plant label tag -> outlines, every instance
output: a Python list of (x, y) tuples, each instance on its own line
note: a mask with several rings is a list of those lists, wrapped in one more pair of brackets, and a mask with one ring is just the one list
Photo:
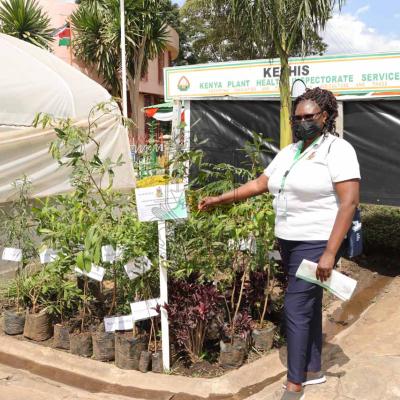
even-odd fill
[(40, 252), (40, 260), (41, 264), (44, 264), (49, 263), (53, 261), (57, 258), (57, 252), (54, 250), (50, 248), (46, 248), (46, 249)]
[(273, 250), (268, 253), (268, 255), (270, 260), (281, 261), (282, 259), (279, 251), (277, 250)]
[(134, 260), (125, 265), (124, 268), (130, 280), (132, 280), (143, 274), (149, 270), (152, 266), (152, 263), (150, 259), (146, 256), (140, 256), (142, 257), (138, 257)]
[(82, 275), (86, 275), (88, 277), (92, 279), (100, 282), (103, 280), (105, 272), (105, 269), (96, 265), (92, 264), (90, 272), (88, 274), (86, 271), (82, 271), (80, 268), (76, 267), (75, 267), (74, 271)]
[(139, 321), (151, 318), (151, 317), (159, 315), (158, 314), (158, 312), (154, 309), (156, 308), (158, 304), (162, 304), (160, 300), (161, 299), (149, 299), (151, 300), (139, 301), (141, 302), (130, 303), (131, 310), (132, 312), (132, 316), (134, 321)]
[(133, 320), (132, 315), (126, 315), (128, 316), (110, 317), (104, 318), (104, 324), (106, 333), (107, 332), (113, 332), (117, 330), (119, 331), (128, 330), (132, 330), (134, 324)]
[(22, 261), (22, 250), (17, 248), (9, 248), (7, 247), (3, 249), (2, 259), (6, 261), (11, 261), (18, 262)]
[(140, 268), (137, 268), (137, 267), (134, 261), (124, 265), (124, 268), (129, 279), (132, 280), (140, 276), (141, 272), (142, 272)]
[(118, 244), (116, 248), (115, 257), (116, 261), (121, 261), (124, 255), (124, 247), (119, 245)]
[(255, 237), (251, 236), (250, 236), (246, 239), (241, 239), (237, 241), (230, 239), (228, 241), (228, 247), (231, 251), (235, 249), (241, 251), (247, 251), (251, 253), (251, 254), (255, 254), (256, 252), (256, 244)]
[(104, 262), (108, 262), (112, 263), (114, 262), (116, 257), (116, 253), (112, 245), (104, 245), (106, 246), (102, 246), (101, 250), (102, 256), (102, 261)]

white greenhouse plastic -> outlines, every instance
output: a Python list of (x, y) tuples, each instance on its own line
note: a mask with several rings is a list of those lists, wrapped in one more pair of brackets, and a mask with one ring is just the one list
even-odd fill
[[(0, 204), (15, 199), (16, 191), (11, 184), (25, 174), (32, 184), (31, 197), (49, 196), (70, 191), (68, 169), (59, 167), (48, 152), (49, 145), (56, 137), (53, 129), (34, 128), (32, 124), (37, 112), (46, 113), (56, 118), (71, 118), (74, 124), (85, 127), (88, 123), (88, 115), (96, 104), (111, 101), (111, 96), (103, 87), (49, 52), (7, 35), (0, 34)], [(109, 157), (115, 161), (121, 153), (125, 164), (115, 170), (114, 188), (123, 190), (133, 188), (135, 182), (131, 160), (127, 132), (120, 122), (120, 110), (115, 106), (115, 113), (103, 115), (98, 121), (94, 136), (101, 146), (101, 158)], [(86, 150), (88, 154), (96, 149), (88, 144)]]

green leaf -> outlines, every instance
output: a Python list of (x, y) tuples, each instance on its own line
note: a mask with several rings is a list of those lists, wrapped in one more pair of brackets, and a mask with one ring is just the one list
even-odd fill
[(101, 166), (103, 164), (101, 160), (97, 154), (96, 153), (93, 157), (93, 163), (96, 165)]
[(69, 158), (78, 158), (82, 157), (83, 153), (82, 152), (74, 151), (72, 152), (67, 154), (66, 157)]
[(66, 136), (66, 134), (62, 129), (58, 128), (54, 128), (55, 132), (56, 132), (58, 137), (61, 139), (65, 138)]
[(39, 234), (54, 234), (55, 232), (53, 230), (45, 228), (41, 228), (38, 230)]
[(81, 251), (77, 253), (76, 260), (77, 267), (81, 269), (82, 271), (85, 270), (84, 254), (83, 251)]
[(96, 244), (93, 256), (93, 260), (96, 265), (100, 263), (101, 259), (101, 241), (100, 241)]

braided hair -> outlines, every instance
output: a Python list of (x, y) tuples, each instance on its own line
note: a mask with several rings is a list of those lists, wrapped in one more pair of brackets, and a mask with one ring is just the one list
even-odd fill
[(327, 111), (328, 116), (323, 129), (323, 133), (326, 135), (331, 133), (337, 136), (336, 127), (336, 119), (338, 115), (338, 107), (336, 99), (333, 93), (330, 91), (317, 87), (312, 89), (306, 89), (306, 92), (296, 98), (293, 105), (292, 111), (293, 115), (299, 103), (305, 100), (311, 100), (315, 102), (320, 107), (321, 111)]

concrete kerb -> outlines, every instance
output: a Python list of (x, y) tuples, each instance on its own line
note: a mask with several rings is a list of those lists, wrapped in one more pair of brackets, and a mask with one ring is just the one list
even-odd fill
[[(0, 338), (0, 363), (16, 368), (23, 369), (43, 377), (92, 392), (100, 392), (152, 400), (199, 400), (203, 399), (212, 400), (242, 400), (261, 391), (266, 387), (282, 379), (286, 374), (286, 367), (282, 364), (279, 350), (274, 350), (257, 360), (231, 371), (220, 377), (210, 378), (187, 377), (176, 375), (145, 373), (118, 369), (115, 365), (81, 357), (48, 347), (41, 346), (33, 342), (19, 340), (3, 334)], [(331, 311), (340, 306), (341, 302), (335, 302)]]
[(205, 399), (212, 400), (233, 399), (238, 400), (243, 399), (261, 390), (266, 386), (282, 378), (286, 374), (286, 369), (280, 360), (278, 351), (274, 351), (257, 360), (238, 369), (216, 378), (196, 378), (165, 374), (145, 373), (118, 369), (115, 365), (84, 358), (26, 341), (22, 341), (6, 336), (1, 336), (0, 343), (0, 363), (29, 371), (40, 376), (69, 385), (81, 388), (91, 392), (101, 392), (152, 400), (196, 400)]
[[(241, 400), (261, 391), (266, 387), (282, 379), (286, 373), (286, 367), (282, 364), (278, 350), (274, 350), (252, 363), (246, 364), (239, 369), (233, 370), (220, 377), (210, 378), (187, 377), (175, 375), (148, 373), (144, 374), (138, 371), (129, 371), (118, 369), (114, 365), (80, 357), (48, 347), (41, 346), (33, 342), (18, 340), (12, 337), (1, 335), (0, 340), (0, 363), (16, 368), (27, 370), (37, 375), (72, 386), (78, 387), (91, 392), (100, 392), (152, 400), (165, 400), (169, 399), (180, 400), (219, 400), (228, 399)], [(336, 343), (352, 332), (357, 326), (362, 318), (375, 304), (373, 303), (363, 311), (358, 320), (331, 338), (330, 343)], [(340, 306), (341, 302), (334, 302), (331, 312)]]

